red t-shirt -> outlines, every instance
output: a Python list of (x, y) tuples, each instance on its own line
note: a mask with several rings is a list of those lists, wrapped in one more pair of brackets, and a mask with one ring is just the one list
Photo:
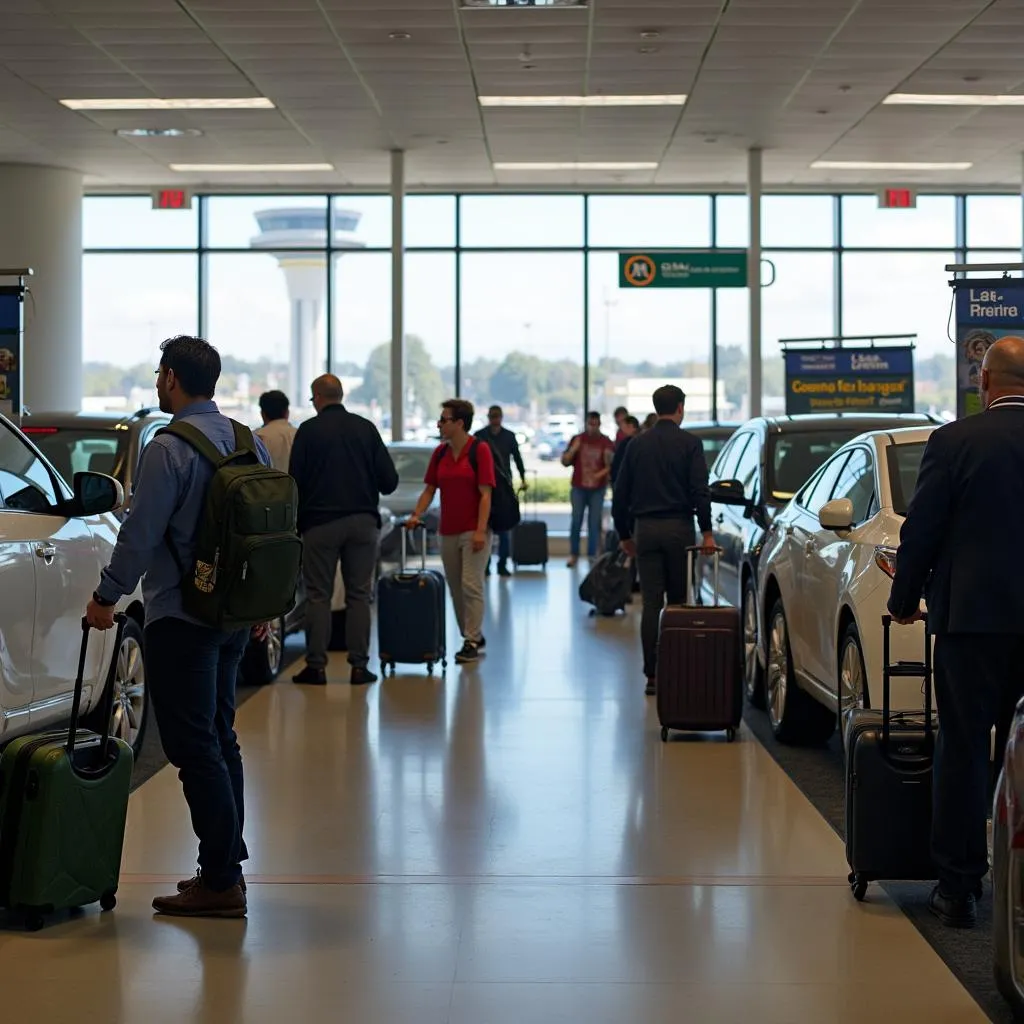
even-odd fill
[[(490, 446), (472, 439), (462, 450), (457, 460), (448, 444), (439, 445), (431, 459), (425, 479), (425, 484), (439, 489), (441, 511), (439, 533), (445, 536), (477, 531), (480, 497), (479, 486), (495, 487), (496, 482), (493, 456)], [(475, 473), (469, 459), (470, 448), (476, 446), (477, 469)]]
[(572, 440), (579, 440), (580, 447), (573, 462), (573, 472), (571, 484), (573, 487), (593, 490), (608, 486), (608, 475), (598, 481), (595, 475), (607, 467), (606, 453), (613, 453), (615, 446), (611, 439), (602, 434), (593, 437), (585, 432)]

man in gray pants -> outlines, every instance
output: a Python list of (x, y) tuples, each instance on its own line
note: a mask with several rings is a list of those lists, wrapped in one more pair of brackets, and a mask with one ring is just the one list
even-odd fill
[(339, 559), (346, 593), (346, 642), (353, 686), (375, 682), (377, 678), (368, 668), (371, 625), (370, 605), (374, 571), (378, 555), (380, 523), (379, 512), (380, 494), (391, 494), (398, 486), (398, 473), (376, 427), (368, 420), (351, 413), (343, 406), (343, 386), (337, 377), (327, 373), (312, 383), (312, 400), (318, 415), (300, 426), (294, 440), (289, 467), (299, 492), (298, 527), (303, 539), (303, 577), (307, 598), (307, 666), (292, 679), (295, 683), (321, 685), (326, 683), (327, 649), (331, 628), (331, 598)]

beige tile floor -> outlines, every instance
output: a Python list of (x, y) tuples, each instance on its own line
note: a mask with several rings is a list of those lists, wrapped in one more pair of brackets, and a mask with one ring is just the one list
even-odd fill
[(247, 766), (249, 918), (243, 922), (182, 922), (153, 918), (149, 900), (194, 867), (194, 842), (174, 771), (165, 768), (132, 797), (119, 908), (106, 916), (92, 910), (34, 935), (0, 929), (0, 990), (9, 1018), (62, 1022), (217, 1022), (343, 1021), (406, 1024), (605, 1023), (786, 1024), (905, 1020), (949, 1024), (986, 1019), (923, 939), (876, 887), (866, 905), (853, 903), (841, 842), (746, 730), (732, 746), (715, 736), (662, 743), (638, 674), (634, 620), (590, 620), (576, 599), (574, 574), (552, 564), (548, 573), (489, 583), (488, 656), (477, 668), (449, 667), (445, 678), (429, 679), (419, 668), (368, 689), (349, 689), (344, 664), (335, 661), (327, 689), (300, 689), (281, 681), (244, 704), (238, 724)]

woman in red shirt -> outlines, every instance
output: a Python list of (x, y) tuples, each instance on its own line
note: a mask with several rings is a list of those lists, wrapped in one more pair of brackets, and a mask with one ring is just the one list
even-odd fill
[(495, 476), (494, 463), (490, 445), (478, 442), (470, 433), (474, 412), (474, 406), (468, 401), (452, 399), (443, 403), (438, 425), (443, 442), (433, 454), (425, 478), (425, 488), (408, 523), (409, 529), (418, 526), (437, 489), (441, 492), (439, 533), (442, 562), (464, 644), (455, 657), (458, 663), (476, 662), (485, 643), (481, 630), (484, 613), (484, 579), (491, 548), (491, 531), (488, 527)]

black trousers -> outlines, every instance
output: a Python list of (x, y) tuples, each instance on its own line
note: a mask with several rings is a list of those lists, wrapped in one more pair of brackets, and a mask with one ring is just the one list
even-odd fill
[(1000, 768), (1016, 703), (1024, 693), (1024, 636), (997, 634), (942, 634), (935, 638), (935, 691), (940, 723), (936, 743), (934, 775), (932, 848), (943, 892), (954, 897), (971, 892), (988, 870), (986, 822), (991, 796), (990, 744), (992, 727), (996, 728), (996, 771)]
[(221, 892), (237, 884), (241, 876), (241, 864), (248, 856), (242, 835), (244, 820), (244, 793), (242, 759), (234, 727), (237, 669), (249, 635), (249, 630), (226, 633), (173, 618), (161, 618), (145, 629), (145, 660), (148, 683), (163, 747), (170, 763), (177, 768), (199, 847), (198, 862), (206, 885)]
[(666, 602), (680, 605), (686, 599), (686, 548), (695, 544), (695, 533), (692, 520), (668, 519), (638, 519), (633, 533), (637, 551), (637, 565), (643, 605), (641, 627), (644, 673), (647, 678), (655, 678), (656, 671), (660, 616)]

